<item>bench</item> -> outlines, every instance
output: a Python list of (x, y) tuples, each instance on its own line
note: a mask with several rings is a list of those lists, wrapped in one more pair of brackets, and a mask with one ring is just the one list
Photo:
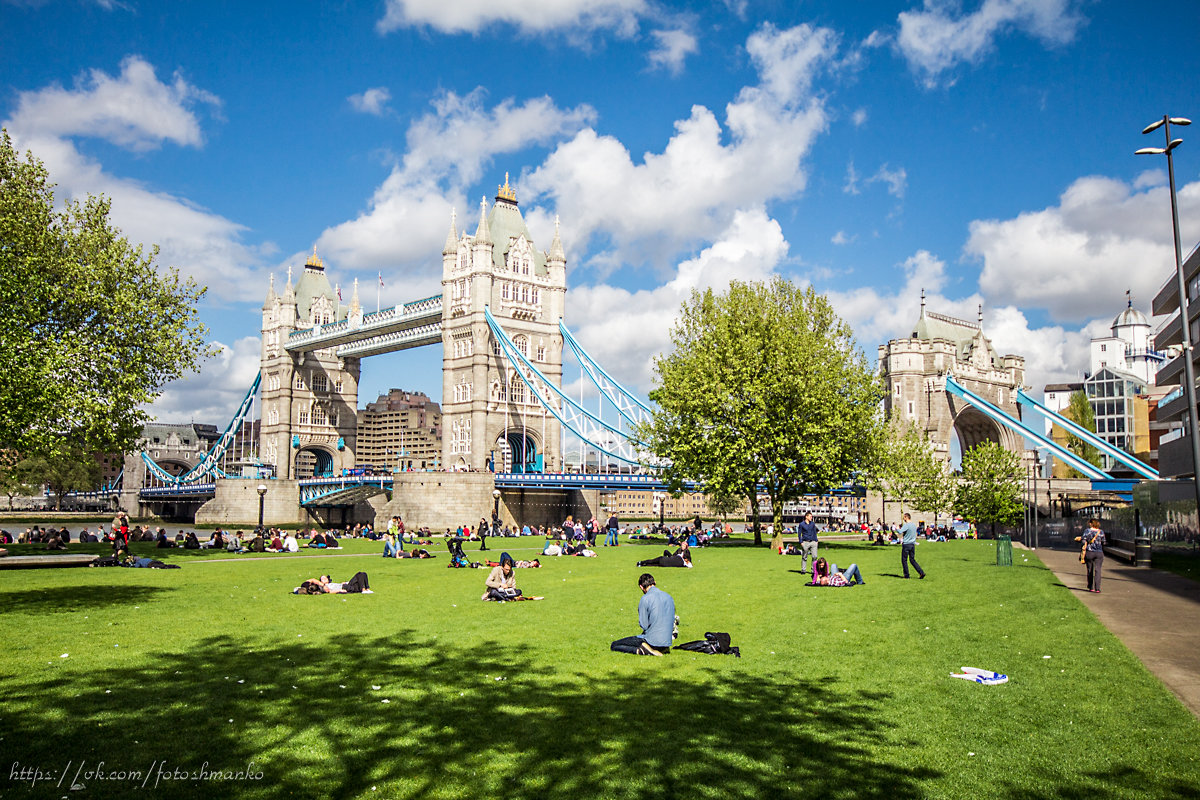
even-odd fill
[(74, 555), (51, 555), (9, 556), (0, 558), (0, 569), (32, 568), (49, 567), (72, 567), (89, 566), (101, 556), (76, 554)]
[(1137, 556), (1135, 545), (1133, 541), (1124, 541), (1114, 540), (1113, 543), (1104, 545), (1104, 552), (1106, 556), (1121, 560), (1132, 565), (1136, 564)]

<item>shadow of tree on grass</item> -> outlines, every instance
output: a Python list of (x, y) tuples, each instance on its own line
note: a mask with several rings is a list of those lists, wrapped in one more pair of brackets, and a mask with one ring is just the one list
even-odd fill
[[(875, 712), (890, 696), (853, 690), (832, 681), (762, 680), (714, 669), (687, 686), (670, 677), (670, 660), (597, 653), (596, 661), (614, 660), (610, 673), (590, 676), (551, 669), (523, 646), (493, 642), (472, 650), (400, 634), (388, 637), (345, 636), (335, 648), (296, 641), (253, 643), (224, 635), (207, 638), (188, 652), (155, 653), (139, 665), (93, 671), (65, 687), (61, 674), (24, 680), (0, 678), (6, 702), (0, 716), (8, 762), (59, 770), (69, 760), (116, 769), (149, 771), (155, 760), (186, 770), (238, 770), (253, 762), (263, 779), (215, 784), (186, 779), (157, 784), (154, 796), (325, 797), (671, 798), (904, 797), (924, 795), (924, 782), (941, 776), (931, 768), (907, 764), (900, 741), (894, 749), (898, 762), (879, 758), (879, 746), (897, 735)], [(130, 793), (130, 782), (91, 780), (75, 797), (124, 797)], [(30, 787), (9, 780), (4, 793), (59, 797), (53, 783)]]
[(89, 583), (84, 585), (29, 589), (20, 591), (0, 592), (0, 609), (7, 613), (40, 614), (68, 613), (88, 609), (96, 609), (106, 607), (126, 607), (136, 604), (147, 603), (174, 589), (168, 588), (119, 584), (105, 584)]

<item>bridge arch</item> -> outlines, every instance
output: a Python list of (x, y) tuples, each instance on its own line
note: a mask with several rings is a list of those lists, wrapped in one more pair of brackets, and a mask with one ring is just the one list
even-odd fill
[(493, 471), (511, 473), (542, 472), (541, 465), (545, 462), (540, 438), (535, 430), (510, 427), (501, 431), (495, 442), (493, 453)]
[(297, 449), (294, 458), (294, 469), (293, 474), (300, 479), (315, 477), (332, 476), (334, 472), (335, 454), (327, 448), (318, 444), (306, 444)]

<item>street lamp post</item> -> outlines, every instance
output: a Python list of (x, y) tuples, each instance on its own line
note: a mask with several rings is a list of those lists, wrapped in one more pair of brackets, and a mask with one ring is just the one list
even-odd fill
[(1149, 134), (1160, 127), (1164, 128), (1166, 146), (1162, 148), (1147, 147), (1137, 150), (1134, 154), (1165, 154), (1167, 158), (1173, 229), (1174, 247), (1185, 375), (1185, 387), (1188, 403), (1188, 421), (1192, 452), (1193, 472), (1193, 483), (1198, 517), (1200, 521), (1200, 422), (1197, 410), (1196, 380), (1188, 315), (1188, 301), (1185, 276), (1183, 268), (1176, 190), (1173, 168), (1172, 151), (1182, 143), (1182, 139), (1171, 140), (1170, 125), (1185, 126), (1192, 124), (1189, 119), (1164, 115), (1161, 120), (1149, 125), (1143, 130), (1143, 134)]
[(493, 525), (497, 525), (495, 521), (499, 519), (499, 513), (498, 511), (501, 494), (500, 489), (494, 489), (492, 493), (494, 499), (493, 518)]
[(260, 483), (257, 487), (257, 491), (259, 498), (258, 521), (258, 528), (261, 530), (264, 524), (264, 507), (265, 495), (267, 491), (267, 485)]
[(1038, 479), (1038, 474), (1041, 468), (1041, 463), (1040, 452), (1035, 450), (1034, 458), (1033, 473), (1033, 493), (1032, 516), (1032, 545), (1033, 549), (1037, 549), (1038, 535), (1038, 508), (1037, 501)]

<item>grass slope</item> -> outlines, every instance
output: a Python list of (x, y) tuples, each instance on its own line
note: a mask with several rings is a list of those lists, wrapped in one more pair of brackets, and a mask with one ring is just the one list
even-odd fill
[[(342, 554), (240, 557), (167, 550), (181, 570), (73, 569), (0, 572), (0, 692), (0, 751), (6, 758), (2, 796), (62, 797), (73, 780), (87, 785), (72, 796), (127, 797), (136, 785), (165, 797), (612, 798), (844, 797), (1035, 798), (1200, 796), (1200, 723), (1033, 557), (1017, 553), (1013, 568), (996, 567), (991, 542), (922, 543), (917, 553), (929, 579), (899, 580), (899, 549), (823, 542), (821, 553), (842, 565), (858, 561), (868, 584), (852, 588), (804, 588), (798, 560), (736, 543), (698, 551), (695, 570), (654, 570), (660, 586), (676, 598), (683, 640), (728, 630), (744, 658), (673, 653), (662, 659), (609, 653), (609, 641), (636, 632), (638, 559), (656, 555), (654, 546), (601, 549), (598, 559), (551, 558), (543, 569), (518, 571), (518, 585), (544, 603), (480, 603), (484, 571), (446, 569), (445, 547), (434, 561), (383, 561), (372, 543), (350, 543)], [(326, 571), (341, 579), (368, 570), (375, 595), (300, 597), (287, 593), (304, 578)], [(947, 677), (963, 665), (995, 669), (1011, 676), (1007, 686), (985, 687)], [(528, 558), (541, 540), (497, 544)], [(219, 777), (178, 778), (170, 771), (198, 772), (204, 764)], [(17, 766), (50, 776), (33, 786)]]

